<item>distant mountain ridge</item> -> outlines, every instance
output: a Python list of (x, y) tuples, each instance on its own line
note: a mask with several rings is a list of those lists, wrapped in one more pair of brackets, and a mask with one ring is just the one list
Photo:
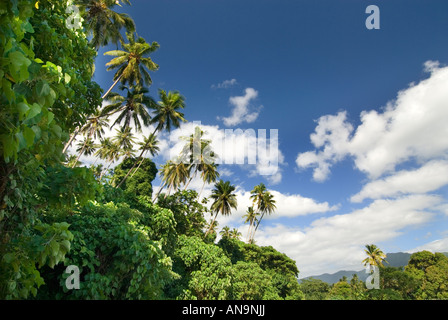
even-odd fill
[[(306, 277), (302, 279), (299, 279), (299, 283), (303, 280), (312, 278), (321, 280), (327, 283), (332, 284), (337, 283), (345, 275), (349, 281), (355, 273), (361, 281), (365, 281), (369, 275), (364, 268), (363, 270), (359, 271), (350, 271), (342, 270), (332, 274), (327, 273), (319, 275), (312, 276)], [(412, 254), (408, 253), (400, 252), (395, 253), (388, 253), (386, 259), (384, 259), (388, 262), (383, 264), (386, 266), (393, 267), (402, 267), (407, 265), (410, 258)], [(442, 253), (447, 256), (448, 256), (448, 253)]]

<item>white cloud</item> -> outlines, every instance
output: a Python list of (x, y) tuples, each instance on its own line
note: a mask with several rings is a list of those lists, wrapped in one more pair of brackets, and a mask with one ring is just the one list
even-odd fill
[(418, 227), (431, 219), (433, 215), (429, 210), (442, 201), (438, 196), (414, 195), (392, 200), (377, 200), (365, 208), (348, 213), (321, 218), (314, 221), (306, 228), (290, 227), (279, 224), (272, 227), (260, 227), (255, 239), (258, 245), (271, 245), (295, 260), (300, 271), (300, 277), (304, 277), (329, 272), (335, 272), (342, 269), (349, 270), (359, 270), (363, 268), (361, 262), (364, 258), (364, 248), (366, 244), (374, 243), (380, 246), (381, 242), (393, 239), (401, 234), (406, 227)]
[(314, 180), (322, 181), (328, 178), (331, 166), (349, 155), (353, 158), (356, 168), (364, 172), (372, 179), (376, 179), (386, 173), (393, 172), (398, 164), (415, 159), (421, 162), (447, 157), (448, 145), (448, 127), (445, 122), (448, 117), (448, 67), (441, 68), (437, 62), (430, 61), (425, 63), (425, 71), (430, 72), (430, 77), (398, 93), (396, 100), (388, 103), (383, 111), (379, 112), (374, 110), (361, 112), (361, 124), (355, 129), (347, 120), (346, 112), (340, 112), (336, 115), (327, 115), (320, 118), (315, 131), (311, 136), (311, 141), (317, 150), (300, 153), (295, 161), (300, 168), (314, 168)]
[(448, 252), (448, 237), (446, 238), (440, 239), (421, 245), (406, 252), (411, 253), (422, 251), (425, 250), (435, 253), (436, 252)]
[(213, 89), (226, 89), (231, 87), (237, 84), (237, 80), (233, 78), (229, 80), (224, 80), (224, 81), (218, 84), (214, 84), (210, 87)]
[(376, 199), (384, 197), (389, 197), (403, 194), (420, 193), (424, 193), (434, 191), (447, 184), (448, 184), (448, 161), (430, 161), (417, 170), (403, 170), (383, 179), (376, 180), (366, 184), (359, 193), (351, 197), (351, 202), (361, 202), (367, 198)]
[(260, 110), (251, 112), (249, 107), (252, 100), (256, 99), (258, 95), (258, 91), (252, 88), (246, 88), (244, 96), (234, 96), (229, 98), (229, 102), (233, 107), (231, 116), (221, 118), (226, 126), (234, 126), (243, 123), (243, 122), (250, 123), (254, 122), (258, 117)]
[[(272, 215), (263, 217), (263, 220), (273, 220), (281, 218), (290, 218), (334, 211), (338, 209), (338, 206), (332, 206), (327, 202), (318, 202), (314, 199), (305, 197), (298, 194), (284, 194), (278, 191), (272, 189), (268, 189), (274, 197), (276, 204), (276, 210)], [(220, 226), (228, 225), (239, 226), (243, 220), (242, 216), (246, 214), (247, 208), (253, 205), (252, 201), (250, 198), (251, 193), (242, 188), (238, 188), (236, 193), (237, 195), (238, 208), (229, 216), (223, 217), (219, 217), (218, 221)]]

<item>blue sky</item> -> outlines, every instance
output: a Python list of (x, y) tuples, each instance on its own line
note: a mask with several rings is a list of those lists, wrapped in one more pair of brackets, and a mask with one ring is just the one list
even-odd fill
[[(191, 130), (193, 121), (200, 121), (210, 138), (219, 137), (225, 129), (278, 129), (280, 162), (276, 176), (262, 176), (257, 165), (220, 165), (222, 177), (238, 186), (239, 208), (230, 218), (220, 218), (220, 226), (238, 227), (245, 239), (247, 229), (241, 217), (249, 204), (248, 193), (257, 183), (264, 182), (277, 198), (277, 212), (262, 223), (255, 239), (259, 245), (271, 245), (296, 260), (301, 277), (343, 269), (360, 270), (364, 244), (375, 243), (385, 252), (422, 250), (448, 251), (448, 124), (448, 2), (444, 0), (417, 1), (411, 0), (366, 1), (362, 0), (302, 0), (228, 0), (224, 1), (196, 0), (132, 0), (132, 6), (124, 6), (121, 11), (129, 13), (136, 22), (138, 35), (160, 44), (160, 49), (151, 56), (161, 68), (152, 74), (151, 94), (156, 98), (158, 89), (177, 90), (186, 97), (185, 115), (190, 123), (170, 135), (161, 135), (162, 151), (155, 161), (162, 164), (176, 145), (169, 140)], [(110, 48), (100, 50), (96, 63), (95, 80), (106, 90), (112, 82), (112, 72), (106, 72), (104, 65), (111, 58), (102, 54)], [(368, 30), (365, 25), (367, 6), (374, 4), (380, 9), (380, 30)], [(199, 190), (202, 185), (199, 181), (191, 186)], [(202, 194), (207, 195), (213, 186), (207, 186)]]

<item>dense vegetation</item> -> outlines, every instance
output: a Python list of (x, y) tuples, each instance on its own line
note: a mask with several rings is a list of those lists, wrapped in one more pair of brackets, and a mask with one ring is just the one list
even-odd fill
[[(149, 73), (159, 68), (149, 55), (160, 47), (156, 42), (148, 43), (136, 34), (136, 27), (130, 16), (113, 11), (115, 6), (129, 4), (129, 1), (100, 1), (19, 0), (2, 2), (0, 6), (0, 88), (1, 92), (0, 161), (1, 180), (0, 185), (0, 299), (298, 299), (302, 297), (297, 281), (298, 271), (294, 261), (270, 247), (259, 247), (254, 244), (252, 236), (248, 244), (238, 239), (242, 236), (236, 229), (222, 228), (220, 241), (216, 244), (217, 232), (216, 218), (219, 214), (228, 215), (237, 207), (235, 188), (229, 181), (218, 181), (219, 173), (209, 141), (201, 139), (202, 133), (198, 127), (192, 137), (185, 137), (186, 144), (179, 157), (183, 161), (169, 161), (159, 169), (150, 158), (159, 152), (157, 134), (179, 126), (184, 119), (185, 99), (179, 92), (160, 90), (158, 103), (150, 96), (148, 88), (153, 82)], [(114, 72), (114, 85), (105, 92), (93, 80), (97, 49), (109, 43), (114, 43), (121, 48), (105, 53), (114, 57), (106, 66)], [(276, 203), (264, 186), (254, 189), (251, 225), (259, 224), (263, 215), (272, 213)], [(205, 184), (216, 183), (210, 199), (203, 199), (187, 186), (195, 176), (201, 176)], [(75, 265), (80, 269), (80, 289), (69, 290), (66, 285), (66, 266)], [(95, 155), (102, 164), (86, 167), (79, 161), (82, 155)], [(155, 130), (138, 145), (134, 134), (151, 125)], [(163, 182), (159, 194), (153, 195), (153, 180), (159, 171)], [(104, 129), (115, 127), (115, 137), (105, 137)], [(199, 158), (194, 151), (197, 146), (201, 150)]]
[[(299, 273), (295, 261), (271, 247), (260, 247), (255, 244), (254, 236), (264, 216), (275, 213), (275, 199), (263, 184), (254, 187), (251, 198), (253, 202), (245, 217), (249, 230), (246, 243), (240, 240), (242, 234), (225, 226), (220, 231), (221, 239), (217, 241), (217, 215), (230, 215), (238, 205), (232, 183), (218, 179), (219, 173), (209, 141), (200, 138), (203, 133), (199, 128), (189, 137), (185, 137), (185, 146), (177, 161), (169, 161), (158, 168), (151, 159), (159, 150), (157, 134), (177, 127), (184, 121), (185, 98), (177, 91), (158, 90), (159, 101), (150, 96), (151, 74), (159, 68), (150, 56), (160, 46), (155, 42), (149, 43), (137, 35), (135, 23), (128, 15), (114, 11), (115, 7), (130, 4), (128, 0), (10, 0), (0, 2), (0, 299), (295, 299), (362, 298), (447, 299), (447, 258), (424, 252), (415, 255), (404, 271), (385, 268), (382, 272), (382, 290), (366, 291), (364, 284), (352, 279), (350, 284), (342, 281), (332, 287), (312, 280), (299, 285), (297, 278)], [(106, 65), (113, 74), (114, 84), (105, 93), (93, 79), (95, 60), (98, 48), (112, 43), (121, 49), (105, 52), (113, 58)], [(69, 290), (66, 286), (66, 266), (74, 265), (80, 268), (80, 289)], [(194, 177), (200, 177), (205, 184), (215, 184), (211, 196), (206, 198), (187, 187)], [(94, 155), (102, 164), (86, 167), (79, 161), (82, 155)], [(150, 126), (155, 130), (138, 144), (134, 133)], [(158, 173), (162, 179), (160, 191), (153, 195), (153, 181)], [(116, 136), (104, 137), (105, 128), (114, 128)], [(79, 11), (80, 18), (68, 9), (73, 3)]]

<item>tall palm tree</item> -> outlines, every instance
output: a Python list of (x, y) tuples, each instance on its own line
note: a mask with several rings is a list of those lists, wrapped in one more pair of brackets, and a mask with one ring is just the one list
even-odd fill
[(252, 205), (251, 207), (248, 207), (248, 208), (245, 215), (242, 217), (245, 218), (244, 224), (245, 223), (249, 223), (249, 227), (248, 231), (247, 240), (249, 242), (252, 237), (252, 231), (257, 221), (257, 214), (254, 209)]
[(263, 218), (266, 213), (269, 215), (273, 213), (275, 211), (276, 207), (276, 201), (274, 200), (274, 196), (268, 191), (267, 191), (263, 194), (260, 207), (258, 209), (261, 214), (260, 218), (258, 220), (254, 230), (253, 229), (252, 238), (251, 237), (252, 241), (253, 242), (255, 234)]
[(102, 108), (102, 115), (108, 116), (117, 113), (119, 113), (118, 117), (111, 126), (111, 128), (118, 123), (120, 124), (124, 121), (122, 127), (129, 127), (133, 120), (134, 127), (137, 132), (141, 132), (142, 124), (148, 127), (151, 121), (151, 117), (148, 110), (148, 106), (155, 104), (155, 101), (149, 96), (146, 94), (150, 91), (143, 87), (134, 87), (130, 88), (122, 85), (119, 90), (127, 92), (126, 97), (114, 92), (110, 93), (108, 100), (112, 103)]
[[(107, 167), (104, 169), (99, 178), (100, 182), (105, 174), (106, 174), (110, 167), (112, 163), (119, 159), (121, 156), (121, 148), (119, 144), (117, 143), (112, 142), (112, 140), (107, 140), (106, 143), (102, 144), (102, 149), (103, 147), (102, 154), (104, 155), (104, 159), (109, 163)], [(107, 137), (105, 140), (108, 139)]]
[(227, 238), (227, 239), (231, 238), (231, 231), (229, 227), (227, 226), (225, 226), (225, 228), (224, 226), (220, 232), (220, 234), (223, 238)]
[(364, 246), (366, 247), (365, 252), (367, 256), (362, 262), (364, 263), (364, 266), (370, 265), (371, 270), (375, 267), (384, 267), (383, 262), (386, 257), (386, 254), (381, 251), (376, 245), (372, 244)]
[(155, 157), (158, 153), (160, 151), (160, 147), (158, 146), (159, 142), (156, 137), (153, 133), (148, 136), (149, 137), (144, 137), (142, 142), (137, 143), (140, 145), (139, 151), (140, 150), (142, 150), (143, 154), (142, 153), (142, 158), (139, 163), (139, 164), (135, 170), (132, 174), (133, 176), (135, 173), (140, 167), (144, 160), (144, 155), (149, 152), (151, 156), (151, 157)]
[(210, 184), (215, 182), (219, 178), (220, 174), (217, 169), (219, 165), (212, 163), (214, 164), (204, 164), (202, 168), (201, 177), (204, 183), (203, 184), (200, 192), (198, 196), (198, 200), (199, 199), (201, 195), (206, 184)]
[(186, 122), (184, 114), (178, 110), (185, 108), (185, 99), (180, 93), (175, 91), (171, 91), (167, 93), (163, 90), (159, 90), (159, 94), (160, 100), (154, 107), (154, 115), (152, 119), (152, 123), (157, 125), (154, 132), (158, 131), (162, 131), (164, 129), (169, 132), (171, 131), (172, 127), (177, 128), (180, 126), (180, 122)]
[(141, 86), (146, 85), (148, 86), (152, 84), (152, 80), (148, 71), (156, 71), (159, 67), (157, 64), (153, 62), (149, 55), (158, 49), (159, 45), (157, 42), (147, 43), (144, 38), (140, 37), (137, 38), (133, 32), (128, 32), (126, 33), (129, 43), (121, 42), (122, 50), (114, 50), (104, 53), (104, 55), (116, 56), (111, 61), (106, 64), (108, 71), (117, 69), (113, 79), (114, 83), (103, 96), (103, 99), (108, 96), (110, 92), (117, 83), (120, 82), (125, 85), (127, 82), (131, 85)]
[(121, 130), (116, 129), (116, 134), (112, 139), (112, 141), (118, 145), (120, 149), (125, 150), (131, 150), (135, 141), (134, 135), (133, 135), (131, 127), (124, 127), (120, 129)]
[(170, 193), (172, 189), (176, 189), (175, 190), (179, 189), (180, 185), (184, 184), (187, 178), (188, 174), (187, 169), (184, 163), (180, 162), (174, 162), (170, 161), (170, 164), (168, 168), (168, 175), (164, 177), (166, 181), (166, 186), (169, 188), (167, 194), (165, 194), (165, 198)]
[(135, 32), (135, 24), (132, 18), (128, 15), (124, 13), (118, 13), (113, 10), (112, 9), (117, 5), (121, 6), (121, 2), (130, 5), (130, 0), (124, 0), (119, 1), (115, 0), (76, 0), (74, 3), (82, 9), (82, 15), (84, 19), (86, 29), (89, 35), (92, 35), (90, 42), (92, 46), (98, 50), (100, 46), (105, 46), (109, 43), (118, 44), (118, 42), (123, 40), (119, 30), (125, 28), (127, 32)]
[[(184, 122), (188, 121), (184, 118), (184, 114), (177, 110), (185, 108), (184, 97), (177, 92), (169, 92), (168, 96), (164, 90), (159, 90), (160, 100), (157, 104), (153, 105), (154, 109), (154, 115), (151, 122), (156, 125), (152, 135), (165, 129), (166, 131), (170, 132), (173, 127), (177, 128), (180, 126), (180, 122)], [(142, 147), (140, 150), (142, 150), (138, 158), (142, 158), (151, 140), (149, 140)]]
[(108, 127), (109, 125), (106, 118), (102, 117), (100, 111), (96, 110), (92, 116), (88, 118), (87, 122), (82, 128), (81, 126), (80, 132), (86, 135), (86, 139), (84, 140), (85, 144), (82, 148), (77, 150), (78, 154), (78, 160), (83, 153), (84, 153), (84, 149), (87, 147), (86, 143), (92, 140), (91, 138), (97, 139), (101, 139), (104, 134), (104, 129)]
[[(216, 219), (218, 214), (219, 212), (223, 215), (230, 215), (232, 208), (237, 209), (237, 201), (235, 192), (235, 186), (231, 185), (229, 180), (225, 182), (221, 180), (215, 184), (215, 189), (212, 190), (211, 198), (213, 202), (211, 206), (211, 211), (215, 213), (211, 226)], [(211, 229), (209, 228), (205, 235), (206, 238)]]
[(85, 137), (84, 141), (82, 141), (77, 144), (78, 148), (75, 150), (79, 153), (72, 167), (74, 167), (78, 161), (81, 156), (81, 155), (88, 156), (96, 152), (96, 147), (97, 147), (93, 140), (89, 137)]
[[(215, 174), (219, 175), (216, 170), (217, 166), (213, 166), (216, 156), (211, 147), (211, 140), (202, 139), (204, 132), (198, 127), (196, 127), (193, 134), (188, 137), (183, 137), (181, 138), (187, 141), (181, 152), (181, 157), (182, 161), (189, 164), (189, 168), (190, 178), (188, 182), (185, 186), (185, 190), (199, 171), (203, 179), (211, 180), (211, 182), (215, 182), (217, 178)], [(208, 170), (207, 177), (202, 174), (204, 170)], [(204, 181), (205, 186), (206, 181)]]
[(235, 228), (230, 231), (230, 238), (233, 239), (239, 240), (241, 236), (241, 232), (239, 232), (237, 228)]

